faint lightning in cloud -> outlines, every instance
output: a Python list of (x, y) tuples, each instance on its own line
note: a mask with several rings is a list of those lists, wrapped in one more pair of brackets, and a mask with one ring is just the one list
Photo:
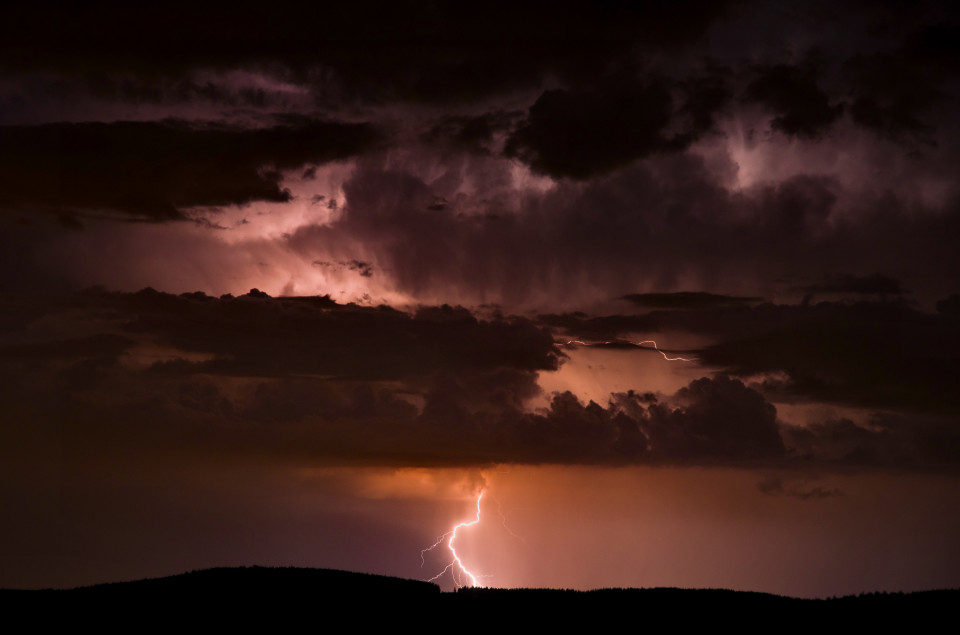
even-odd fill
[(658, 347), (657, 343), (653, 340), (634, 341), (630, 340), (611, 340), (596, 342), (587, 342), (580, 340), (571, 340), (566, 342), (566, 345), (596, 346), (601, 345), (611, 345), (627, 343), (640, 348), (646, 348), (644, 344), (653, 344), (653, 349), (658, 352), (668, 361), (678, 361), (693, 362), (696, 360), (682, 357), (670, 357)]
[(478, 524), (480, 520), (481, 509), (480, 505), (485, 491), (481, 490), (476, 501), (477, 510), (475, 520), (459, 523), (449, 531), (441, 535), (434, 544), (427, 548), (421, 550), (421, 568), (425, 562), (425, 554), (445, 542), (452, 555), (452, 560), (446, 565), (442, 571), (426, 581), (434, 581), (444, 575), (447, 571), (451, 571), (451, 576), (457, 589), (464, 585), (463, 580), (464, 575), (469, 581), (471, 586), (476, 587), (481, 586), (478, 581), (478, 576), (468, 570), (457, 553), (454, 544), (458, 530)]
[(520, 536), (513, 532), (507, 524), (507, 520), (502, 508), (500, 500), (495, 497), (493, 498), (497, 505), (497, 510), (502, 522), (502, 526), (506, 531), (508, 533), (522, 542), (526, 541)]

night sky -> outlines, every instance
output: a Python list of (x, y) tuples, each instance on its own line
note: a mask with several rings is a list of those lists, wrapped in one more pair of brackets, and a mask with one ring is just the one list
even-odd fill
[(0, 23), (0, 587), (60, 587), (163, 575), (212, 566), (281, 565), (325, 567), (426, 579), (444, 570), (447, 551), (419, 552), (458, 522), (472, 519), (483, 490), (481, 521), (458, 537), (460, 555), (485, 585), (584, 588), (619, 586), (721, 587), (810, 597), (960, 586), (960, 13), (948, 2), (405, 3), (234, 4), (229, 10), (184, 4), (88, 3), (73, 9), (34, 3)]

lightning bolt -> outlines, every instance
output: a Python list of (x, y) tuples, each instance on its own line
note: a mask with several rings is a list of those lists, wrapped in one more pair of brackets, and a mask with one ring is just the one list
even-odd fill
[(435, 581), (449, 571), (456, 587), (459, 588), (466, 585), (463, 583), (464, 577), (469, 579), (470, 585), (474, 587), (480, 586), (477, 575), (468, 570), (457, 553), (454, 544), (458, 530), (476, 525), (480, 522), (481, 512), (480, 504), (484, 494), (481, 489), (476, 501), (476, 518), (471, 521), (465, 521), (458, 524), (449, 531), (441, 535), (433, 545), (421, 550), (421, 569), (424, 565), (426, 553), (436, 548), (445, 542), (452, 555), (452, 560), (446, 565), (442, 571), (426, 581)]
[(502, 508), (501, 501), (495, 497), (493, 498), (497, 505), (497, 510), (502, 522), (502, 526), (506, 531), (508, 533), (522, 542), (525, 542), (524, 538), (513, 532), (507, 524), (507, 520)]
[(587, 342), (580, 340), (571, 340), (566, 342), (568, 346), (576, 344), (586, 346), (606, 345), (626, 342), (640, 348), (646, 348), (643, 344), (652, 344), (654, 349), (658, 352), (668, 361), (677, 361), (694, 362), (695, 360), (682, 357), (670, 357), (658, 347), (657, 343), (653, 340), (634, 341), (630, 340), (610, 340), (598, 342)]

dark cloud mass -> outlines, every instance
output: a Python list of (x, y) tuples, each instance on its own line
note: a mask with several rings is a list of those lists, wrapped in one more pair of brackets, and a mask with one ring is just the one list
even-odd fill
[(664, 81), (654, 81), (647, 85), (625, 85), (617, 81), (593, 91), (550, 90), (544, 93), (531, 107), (527, 121), (512, 134), (506, 146), (506, 155), (520, 158), (540, 172), (554, 176), (567, 176), (582, 179), (611, 169), (655, 152), (681, 148), (682, 142), (666, 134), (672, 112), (672, 99)]
[[(520, 158), (536, 171), (553, 176), (580, 179), (603, 173), (654, 153), (682, 150), (711, 128), (713, 112), (725, 103), (726, 92), (723, 86), (696, 86), (686, 104), (674, 104), (673, 84), (662, 77), (652, 76), (641, 80), (624, 73), (607, 78), (595, 87), (573, 90), (556, 89), (544, 92), (531, 107), (527, 119), (509, 137), (504, 151), (507, 156)], [(690, 112), (689, 127), (681, 129), (678, 125), (683, 111)]]
[(113, 319), (124, 321), (122, 332), (146, 336), (164, 346), (214, 356), (208, 362), (162, 362), (153, 366), (153, 372), (211, 372), (216, 374), (262, 376), (284, 376), (302, 374), (347, 378), (388, 379), (458, 368), (490, 369), (504, 365), (530, 371), (556, 368), (557, 354), (551, 336), (524, 319), (480, 321), (465, 309), (446, 306), (420, 308), (413, 316), (384, 306), (374, 308), (338, 304), (327, 297), (272, 298), (255, 289), (243, 297), (217, 299), (194, 295), (176, 296), (148, 289), (132, 294), (111, 294), (93, 290), (78, 296), (79, 307), (114, 311)]
[(368, 125), (306, 120), (299, 125), (252, 129), (178, 121), (152, 122), (70, 123), (0, 127), (0, 207), (10, 212), (34, 211), (75, 212), (112, 212), (159, 221), (182, 219), (184, 207), (240, 205), (254, 201), (289, 201), (292, 195), (280, 185), (279, 170), (346, 158), (369, 148), (378, 138), (375, 128)]
[(685, 308), (698, 309), (720, 306), (760, 302), (763, 298), (757, 297), (745, 297), (727, 296), (702, 292), (674, 292), (672, 293), (655, 293), (627, 294), (623, 299), (639, 307), (653, 309), (681, 309)]
[(876, 274), (869, 276), (856, 276), (847, 274), (830, 279), (823, 282), (807, 286), (803, 289), (809, 293), (827, 293), (888, 296), (893, 297), (905, 295), (906, 291), (899, 280), (880, 274)]
[(810, 70), (784, 65), (774, 67), (760, 69), (756, 78), (747, 87), (743, 98), (749, 101), (761, 103), (773, 112), (772, 127), (788, 135), (801, 137), (816, 138), (825, 133), (842, 114), (844, 110), (844, 104), (831, 104), (828, 95), (818, 86), (815, 74)]
[(182, 75), (194, 69), (277, 68), (312, 86), (320, 100), (338, 95), (377, 100), (388, 98), (445, 103), (476, 99), (539, 82), (544, 74), (556, 73), (565, 79), (590, 78), (643, 43), (654, 50), (672, 50), (696, 39), (727, 10), (724, 2), (685, 2), (683, 6), (624, 3), (557, 2), (548, 7), (496, 1), (485, 3), (482, 8), (448, 3), (400, 3), (367, 0), (345, 4), (314, 6), (282, 2), (265, 12), (261, 4), (238, 2), (228, 11), (176, 2), (157, 9), (113, 3), (79, 7), (58, 7), (56, 11), (21, 6), (0, 32), (0, 58), (7, 72), (55, 72), (91, 76), (108, 88), (131, 76), (148, 86), (161, 77)]
[(759, 385), (769, 397), (787, 400), (813, 400), (956, 415), (960, 409), (953, 370), (960, 359), (960, 334), (956, 320), (945, 314), (936, 315), (918, 311), (900, 301), (847, 303), (823, 302), (818, 304), (737, 306), (678, 311), (655, 311), (647, 314), (594, 317), (572, 314), (542, 316), (544, 323), (563, 328), (568, 336), (605, 341), (639, 333), (673, 329), (712, 336), (718, 342), (695, 352), (700, 362), (743, 377), (766, 375)]

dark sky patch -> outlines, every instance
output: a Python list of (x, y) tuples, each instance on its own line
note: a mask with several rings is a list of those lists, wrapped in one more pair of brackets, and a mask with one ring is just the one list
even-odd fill
[[(348, 97), (379, 101), (386, 98), (447, 103), (481, 98), (538, 82), (545, 73), (572, 80), (591, 78), (639, 46), (652, 51), (671, 50), (700, 38), (711, 23), (725, 14), (726, 2), (689, 2), (682, 7), (612, 3), (557, 2), (548, 8), (491, 1), (479, 9), (441, 3), (393, 3), (374, 0), (331, 6), (306, 7), (282, 2), (266, 13), (261, 5), (240, 2), (228, 12), (177, 2), (160, 8), (130, 7), (121, 4), (92, 7), (60, 7), (55, 13), (30, 7), (20, 8), (0, 33), (0, 57), (7, 72), (51, 72), (91, 77), (116, 94), (119, 76), (134, 77), (130, 97), (149, 96), (150, 87), (199, 69), (282, 69), (296, 80), (312, 85), (319, 100)], [(202, 91), (205, 87), (187, 84), (186, 91)]]
[(945, 316), (960, 317), (960, 294), (955, 293), (946, 298), (938, 301), (936, 305), (937, 311)]
[(934, 134), (936, 130), (934, 109), (950, 100), (950, 93), (955, 95), (959, 54), (956, 42), (960, 28), (959, 22), (948, 23), (941, 22), (922, 26), (907, 35), (897, 49), (871, 54), (857, 54), (845, 62), (844, 71), (852, 86), (854, 98), (850, 108), (851, 115), (857, 123), (890, 138), (898, 140), (918, 140), (929, 144), (936, 143)]

